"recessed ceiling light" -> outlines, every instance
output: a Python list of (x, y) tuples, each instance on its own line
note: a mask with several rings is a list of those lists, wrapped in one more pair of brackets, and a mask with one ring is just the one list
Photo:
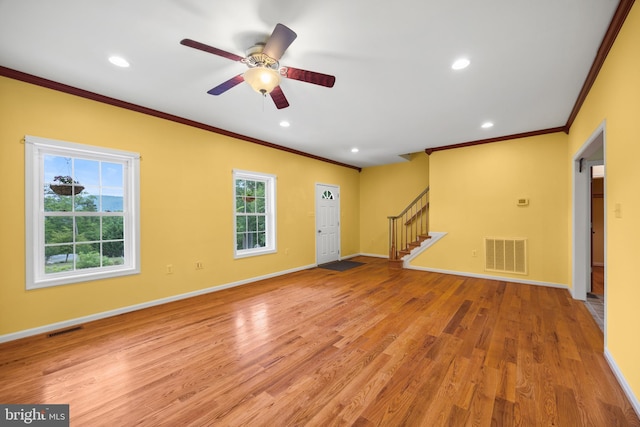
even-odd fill
[(121, 57), (116, 56), (112, 56), (110, 57), (109, 58), (109, 62), (110, 62), (114, 65), (125, 68), (130, 66), (129, 62), (125, 59)]
[(452, 64), (451, 68), (455, 70), (460, 70), (465, 68), (469, 66), (470, 62), (467, 58), (461, 58), (457, 60)]
[(487, 121), (489, 122), (485, 122), (480, 126), (484, 129), (488, 129), (494, 126), (494, 123)]
[(359, 149), (355, 147), (351, 149), (352, 154), (353, 153), (355, 153), (359, 152)]
[(279, 123), (281, 127), (289, 127), (290, 125), (290, 123), (288, 121), (284, 120)]

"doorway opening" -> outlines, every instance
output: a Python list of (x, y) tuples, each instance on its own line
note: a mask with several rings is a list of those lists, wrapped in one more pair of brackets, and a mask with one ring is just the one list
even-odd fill
[(587, 294), (586, 304), (588, 309), (602, 330), (604, 330), (604, 316), (605, 298), (604, 285), (605, 269), (604, 246), (604, 176), (605, 172), (603, 163), (591, 166), (591, 257), (591, 282)]
[[(604, 332), (606, 323), (606, 277), (604, 273), (606, 269), (606, 209), (602, 208), (602, 216), (600, 233), (599, 237), (602, 242), (602, 253), (599, 266), (597, 260), (594, 266), (594, 256), (599, 248), (595, 248), (593, 214), (595, 189), (593, 182), (594, 166), (605, 168), (605, 124), (604, 121), (578, 151), (573, 159), (574, 168), (573, 173), (573, 215), (572, 270), (572, 297), (586, 302), (588, 309), (591, 302), (588, 296), (601, 295), (602, 299), (599, 310), (594, 317)], [(601, 179), (602, 188), (599, 202), (602, 206), (606, 206), (606, 178), (603, 172)], [(602, 294), (594, 294), (594, 288)]]

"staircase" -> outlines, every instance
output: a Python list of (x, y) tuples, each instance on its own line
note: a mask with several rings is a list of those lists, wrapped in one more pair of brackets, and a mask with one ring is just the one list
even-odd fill
[(429, 187), (428, 187), (419, 195), (397, 216), (389, 216), (389, 257), (390, 267), (395, 268), (402, 268), (404, 258), (411, 253), (411, 251), (421, 246), (424, 241), (430, 238), (429, 233)]

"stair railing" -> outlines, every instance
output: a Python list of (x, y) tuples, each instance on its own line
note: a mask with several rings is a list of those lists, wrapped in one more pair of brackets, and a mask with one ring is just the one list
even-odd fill
[(389, 260), (398, 260), (410, 252), (412, 245), (419, 246), (422, 241), (427, 238), (429, 231), (429, 186), (419, 195), (397, 216), (389, 216)]

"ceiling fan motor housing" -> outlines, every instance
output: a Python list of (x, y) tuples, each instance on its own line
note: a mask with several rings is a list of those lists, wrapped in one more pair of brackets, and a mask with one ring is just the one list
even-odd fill
[(259, 43), (247, 50), (247, 57), (243, 60), (250, 68), (257, 67), (262, 67), (269, 68), (277, 70), (279, 67), (279, 62), (275, 59), (263, 53), (263, 51), (265, 44)]

